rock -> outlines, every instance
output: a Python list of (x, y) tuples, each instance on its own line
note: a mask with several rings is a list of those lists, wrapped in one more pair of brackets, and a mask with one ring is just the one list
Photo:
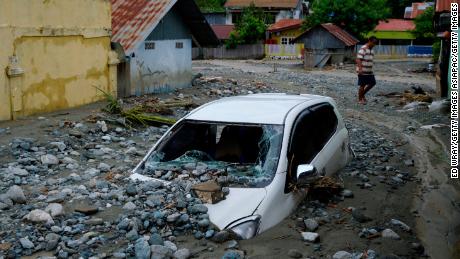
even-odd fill
[(305, 225), (307, 230), (312, 231), (314, 231), (318, 229), (319, 225), (317, 221), (313, 219), (309, 218), (311, 219), (308, 219), (304, 220)]
[(364, 223), (372, 220), (373, 219), (364, 214), (362, 210), (360, 209), (353, 209), (352, 213), (352, 217), (357, 221), (361, 223)]
[(98, 167), (96, 168), (98, 169), (102, 172), (106, 172), (110, 171), (111, 167), (111, 166), (105, 163), (101, 163), (103, 162), (99, 163)]
[(304, 241), (313, 242), (315, 242), (319, 240), (319, 234), (314, 232), (301, 232), (302, 237)]
[(50, 233), (46, 235), (45, 239), (46, 243), (45, 248), (47, 251), (50, 251), (56, 248), (61, 237), (58, 235), (54, 233)]
[(414, 165), (414, 160), (412, 159), (408, 159), (410, 160), (406, 160), (405, 159), (404, 164), (409, 167), (413, 167)]
[(172, 242), (168, 240), (164, 241), (164, 246), (170, 249), (172, 252), (176, 252), (177, 250), (177, 246)]
[(50, 224), (54, 224), (54, 222), (52, 218), (48, 213), (44, 211), (39, 209), (35, 209), (27, 214), (24, 218), (25, 219), (32, 222), (37, 223), (43, 223)]
[(292, 258), (302, 258), (303, 254), (302, 256), (302, 253), (295, 249), (291, 249), (289, 250), (287, 255)]
[(136, 258), (141, 259), (150, 259), (151, 253), (151, 247), (150, 247), (148, 242), (143, 238), (139, 238), (135, 243), (134, 249), (135, 251)]
[(197, 204), (195, 205), (190, 208), (190, 212), (193, 214), (203, 213), (207, 213), (208, 209), (205, 205), (201, 204)]
[(352, 191), (347, 189), (345, 189), (342, 191), (342, 195), (346, 198), (353, 198), (354, 196), (354, 195)]
[(390, 229), (386, 229), (382, 231), (382, 236), (383, 238), (387, 238), (397, 240), (401, 239), (400, 238), (400, 237), (397, 233)]
[(97, 125), (98, 125), (100, 130), (104, 133), (108, 131), (108, 129), (107, 125), (105, 121), (97, 121)]
[(151, 245), (164, 245), (164, 242), (162, 237), (160, 237), (162, 236), (156, 233), (153, 233), (150, 237), (149, 241), (147, 242)]
[(59, 216), (64, 214), (64, 209), (62, 205), (58, 203), (51, 203), (45, 208), (45, 212), (49, 213), (52, 217)]
[(395, 226), (397, 226), (404, 230), (404, 231), (409, 232), (411, 231), (411, 229), (408, 225), (403, 222), (396, 219), (391, 219), (390, 221), (390, 225), (391, 224)]
[(50, 146), (55, 147), (57, 147), (60, 151), (64, 151), (66, 148), (66, 146), (64, 142), (52, 142), (51, 141)]
[(181, 215), (182, 214), (177, 213), (173, 213), (173, 214), (167, 216), (166, 221), (170, 223), (177, 221)]
[(51, 154), (45, 154), (47, 155), (42, 155), (40, 159), (41, 159), (42, 164), (47, 165), (55, 165), (59, 164), (59, 161), (57, 157)]
[(226, 249), (234, 249), (238, 247), (238, 242), (235, 240), (231, 240), (227, 242), (226, 245)]
[(191, 254), (190, 250), (186, 248), (183, 248), (178, 250), (173, 254), (175, 255), (173, 255), (175, 259), (186, 259), (190, 258)]
[(234, 234), (228, 231), (224, 231), (226, 230), (218, 232), (210, 239), (214, 242), (218, 243), (222, 243), (229, 240), (234, 239)]
[(135, 185), (130, 184), (130, 186), (129, 184), (126, 188), (126, 194), (130, 196), (134, 196), (138, 194), (138, 193), (137, 189)]
[(89, 205), (80, 205), (75, 207), (75, 211), (78, 212), (82, 213), (86, 215), (91, 215), (97, 213), (99, 211), (97, 207)]
[(151, 245), (150, 247), (151, 255), (151, 259), (157, 259), (168, 258), (172, 256), (172, 253), (170, 249), (164, 246), (158, 245)]
[(20, 203), (22, 204), (27, 202), (25, 201), (27, 201), (23, 191), (22, 188), (16, 185), (12, 185), (6, 193), (6, 197), (7, 197), (13, 201), (15, 203)]
[(204, 219), (199, 221), (197, 222), (199, 223), (197, 223), (199, 227), (208, 227), (210, 225), (210, 221), (208, 219)]
[(35, 247), (33, 243), (27, 238), (20, 238), (19, 241), (21, 245), (24, 249), (31, 249)]
[(8, 173), (13, 174), (19, 176), (28, 176), (29, 174), (30, 173), (26, 170), (18, 167), (15, 167), (9, 166), (7, 170)]
[(136, 205), (132, 202), (127, 202), (123, 207), (123, 209), (128, 210), (134, 210), (136, 209)]
[(136, 229), (133, 229), (126, 234), (126, 238), (131, 241), (137, 240), (139, 238), (138, 231), (137, 233)]
[(244, 252), (239, 250), (230, 250), (226, 252), (225, 252), (222, 258), (223, 259), (243, 259), (244, 257)]
[(344, 251), (339, 251), (335, 253), (332, 257), (332, 259), (352, 259), (353, 257), (351, 253)]

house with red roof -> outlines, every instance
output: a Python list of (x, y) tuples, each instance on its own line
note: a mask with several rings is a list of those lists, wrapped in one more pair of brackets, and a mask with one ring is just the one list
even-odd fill
[(320, 24), (311, 28), (293, 40), (295, 43), (302, 43), (304, 46), (304, 64), (306, 68), (311, 68), (316, 67), (321, 68), (327, 64), (338, 64), (348, 60), (354, 60), (355, 54), (355, 46), (359, 41), (352, 35), (343, 29), (332, 23), (323, 23), (325, 24)]
[(222, 43), (229, 39), (230, 37), (231, 32), (235, 30), (235, 26), (234, 25), (218, 24), (213, 24), (215, 25), (211, 25), (211, 27), (218, 39), (221, 43)]
[(218, 45), (218, 41), (213, 31), (196, 5), (195, 1), (183, 0), (110, 0), (112, 4), (112, 44), (122, 62), (118, 67), (118, 93), (120, 97), (172, 91), (173, 89), (191, 86), (192, 74), (192, 46)]
[(270, 26), (267, 30), (267, 36), (265, 50), (266, 56), (272, 58), (284, 59), (285, 58), (301, 58), (302, 50), (304, 45), (297, 43), (297, 44), (293, 42), (294, 39), (303, 33), (302, 26), (302, 19), (281, 19), (275, 23)]
[(272, 20), (267, 23), (274, 23), (280, 20), (285, 19), (302, 19), (308, 12), (309, 5), (308, 2), (301, 0), (227, 0), (224, 6), (226, 10), (227, 17), (226, 18), (226, 24), (234, 24), (241, 18), (242, 11), (245, 7), (249, 7), (252, 3), (256, 7), (262, 9), (264, 13), (269, 14)]
[(368, 37), (373, 36), (377, 37), (379, 40), (381, 45), (412, 45), (416, 37), (410, 32), (415, 29), (415, 25), (412, 20), (398, 19), (388, 19), (380, 21), (373, 31), (367, 34)]

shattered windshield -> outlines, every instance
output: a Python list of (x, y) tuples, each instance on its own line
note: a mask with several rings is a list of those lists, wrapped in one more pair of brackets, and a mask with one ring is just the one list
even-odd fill
[(194, 183), (205, 182), (215, 179), (221, 186), (236, 187), (254, 187), (258, 188), (267, 186), (274, 178), (278, 163), (282, 140), (283, 126), (279, 125), (239, 124), (218, 123), (189, 121), (185, 121), (173, 129), (152, 154), (148, 158), (142, 169), (145, 175), (165, 180), (182, 179), (188, 179)]

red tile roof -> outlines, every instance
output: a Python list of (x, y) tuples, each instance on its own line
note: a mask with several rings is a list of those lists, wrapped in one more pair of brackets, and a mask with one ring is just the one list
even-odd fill
[(326, 24), (321, 24), (321, 26), (331, 33), (334, 36), (340, 40), (347, 46), (351, 46), (356, 45), (359, 41), (353, 36), (344, 30), (334, 24), (330, 23), (324, 23)]
[(379, 22), (379, 24), (375, 27), (374, 31), (408, 31), (413, 30), (415, 29), (415, 25), (413, 21), (412, 20), (396, 19), (389, 19), (386, 21), (383, 20)]
[(127, 55), (131, 54), (137, 46), (137, 44), (143, 41), (163, 17), (171, 8), (175, 4), (177, 0), (110, 0), (112, 4), (112, 42), (119, 42), (123, 47)]
[(219, 40), (224, 40), (229, 39), (230, 33), (234, 30), (235, 26), (233, 25), (211, 25), (211, 27)]
[(226, 4), (225, 2), (225, 7), (244, 7), (249, 6), (252, 2), (257, 7), (262, 7), (283, 8), (294, 8), (298, 5), (299, 1), (300, 0), (227, 0)]
[(300, 28), (302, 24), (302, 20), (300, 19), (283, 19), (271, 25), (268, 29), (269, 32), (276, 32), (291, 29)]
[(451, 3), (459, 3), (460, 5), (460, 0), (436, 0), (436, 7), (435, 11), (438, 12), (450, 12), (451, 7), (450, 6)]

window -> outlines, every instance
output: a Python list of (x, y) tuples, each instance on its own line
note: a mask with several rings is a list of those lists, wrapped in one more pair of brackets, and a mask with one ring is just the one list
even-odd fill
[(183, 47), (183, 42), (176, 42), (176, 48), (178, 49), (182, 49)]
[(267, 186), (273, 179), (276, 173), (282, 143), (283, 127), (279, 125), (263, 125), (216, 123), (185, 121), (173, 129), (146, 161), (143, 173), (147, 175), (151, 175), (163, 170), (172, 170), (180, 173), (186, 164), (195, 163), (206, 164), (210, 175), (219, 170), (230, 179), (228, 183), (230, 187), (252, 187), (259, 188)]
[(155, 42), (151, 41), (146, 41), (145, 44), (145, 48), (146, 50), (151, 49), (155, 49)]
[(284, 37), (282, 37), (281, 40), (281, 44), (283, 45), (287, 45), (288, 43), (288, 38)]
[(321, 103), (305, 110), (299, 115), (294, 124), (290, 139), (289, 154), (288, 153), (289, 165), (285, 191), (288, 192), (292, 190), (289, 184), (293, 182), (296, 177), (296, 172), (298, 165), (305, 164), (309, 164), (314, 159), (327, 143), (336, 130), (338, 121), (333, 107), (327, 103)]
[(281, 40), (281, 44), (284, 45), (292, 45), (295, 43), (293, 42), (294, 38), (292, 37), (282, 37)]

